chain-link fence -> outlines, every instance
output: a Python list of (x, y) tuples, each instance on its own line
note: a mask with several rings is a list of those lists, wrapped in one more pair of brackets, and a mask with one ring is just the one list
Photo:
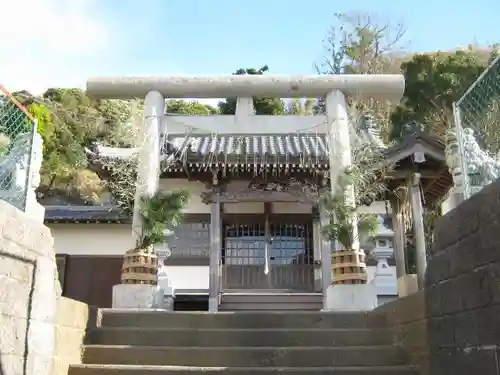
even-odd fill
[(30, 169), (33, 150), (33, 135), (36, 130), (36, 121), (16, 99), (4, 88), (0, 84), (0, 199), (8, 202), (21, 210), (25, 210), (27, 197), (31, 184), (31, 173)]
[(458, 101), (454, 103), (454, 112), (457, 140), (460, 157), (460, 169), (462, 178), (464, 197), (467, 198), (500, 176), (500, 57), (497, 57), (490, 65), (478, 78)]

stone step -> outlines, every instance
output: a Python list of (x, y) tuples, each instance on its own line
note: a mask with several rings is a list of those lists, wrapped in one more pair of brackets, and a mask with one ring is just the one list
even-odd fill
[(255, 346), (275, 346), (279, 347), (294, 346), (355, 346), (392, 344), (393, 338), (390, 330), (360, 329), (222, 329), (182, 329), (134, 328), (110, 327), (96, 328), (88, 333), (88, 343), (102, 345), (165, 346), (178, 346), (182, 347), (191, 346), (199, 347), (206, 346), (234, 346), (238, 347)]
[(100, 325), (104, 327), (139, 327), (162, 328), (188, 328), (192, 329), (207, 328), (219, 329), (232, 328), (284, 328), (288, 329), (297, 328), (368, 328), (372, 320), (367, 313), (349, 313), (308, 311), (294, 312), (273, 312), (269, 311), (261, 312), (221, 312), (217, 313), (201, 312), (173, 312), (169, 313), (164, 311), (146, 311), (110, 309), (101, 309)]
[(290, 310), (299, 311), (318, 311), (322, 309), (322, 302), (323, 298), (322, 294), (316, 293), (272, 293), (258, 292), (260, 293), (240, 292), (238, 293), (232, 292), (230, 293), (223, 293), (221, 297), (221, 303), (219, 309), (222, 311), (260, 311), (264, 310), (273, 311), (286, 311)]
[(82, 362), (86, 364), (156, 365), (201, 366), (232, 367), (267, 367), (271, 366), (306, 367), (351, 366), (392, 366), (405, 364), (405, 356), (399, 348), (394, 346), (362, 346), (340, 347), (200, 347), (157, 347), (118, 345), (114, 346), (90, 345), (84, 347)]
[(222, 303), (238, 303), (242, 302), (249, 303), (295, 303), (299, 304), (304, 303), (304, 304), (313, 303), (322, 303), (323, 299), (323, 295), (319, 293), (247, 293), (241, 292), (239, 293), (223, 293), (221, 297)]
[(249, 302), (251, 303), (243, 302), (223, 302), (219, 307), (219, 311), (319, 311), (322, 307), (322, 303), (292, 303), (294, 302), (286, 303), (259, 303)]
[(409, 366), (396, 366), (388, 367), (384, 366), (368, 367), (312, 367), (308, 368), (278, 367), (210, 367), (160, 366), (138, 366), (116, 365), (75, 365), (70, 367), (68, 375), (158, 375), (162, 374), (169, 375), (179, 375), (188, 373), (193, 375), (200, 374), (211, 375), (209, 374), (226, 375), (253, 375), (253, 374), (266, 375), (330, 374), (331, 375), (418, 375), (417, 369)]

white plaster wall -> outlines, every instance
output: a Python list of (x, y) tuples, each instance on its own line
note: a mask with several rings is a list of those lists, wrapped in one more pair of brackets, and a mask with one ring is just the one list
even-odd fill
[(127, 250), (134, 248), (134, 240), (132, 236), (132, 226), (127, 224), (72, 224), (46, 224), (51, 230), (54, 241), (54, 249), (56, 254), (83, 255), (123, 255)]
[(225, 213), (232, 214), (244, 213), (247, 214), (259, 214), (264, 213), (265, 207), (263, 202), (241, 202), (237, 203), (223, 203), (223, 210)]
[(208, 291), (209, 287), (209, 266), (167, 266), (167, 274), (172, 287), (175, 290), (204, 290)]
[(272, 202), (272, 212), (278, 214), (294, 214), (292, 213), (301, 214), (307, 214), (312, 213), (312, 206), (304, 204), (297, 202)]

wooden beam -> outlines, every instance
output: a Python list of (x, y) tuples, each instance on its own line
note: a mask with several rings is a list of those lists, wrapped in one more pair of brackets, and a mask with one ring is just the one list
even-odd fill
[(222, 241), (221, 230), (221, 205), (219, 197), (219, 194), (214, 194), (214, 200), (211, 204), (210, 242), (209, 289), (209, 311), (214, 312), (218, 312), (220, 289), (219, 279)]
[[(409, 177), (411, 176), (414, 171), (412, 170), (395, 170), (388, 173), (388, 178), (395, 180), (403, 180), (406, 182)], [(439, 179), (441, 176), (441, 170), (436, 171), (430, 170), (422, 169), (418, 171), (421, 175), (421, 179), (426, 179), (424, 180), (433, 179)]]
[[(424, 194), (433, 190), (437, 185), (438, 189), (440, 185), (439, 182), (441, 178), (444, 171), (445, 171), (445, 167), (444, 167), (440, 169), (438, 173), (439, 173), (439, 178), (437, 178), (427, 184), (427, 185), (424, 189)], [(442, 187), (438, 190), (442, 190), (443, 189)]]
[(417, 271), (418, 283), (419, 289), (423, 289), (425, 282), (425, 275), (427, 263), (426, 254), (425, 237), (423, 219), (422, 194), (421, 195), (420, 177), (418, 173), (414, 173), (411, 180), (409, 182), (410, 198), (412, 217), (414, 239), (415, 239)]
[(394, 256), (396, 264), (396, 273), (398, 279), (406, 275), (405, 245), (405, 235), (404, 222), (401, 198), (397, 196), (393, 196), (391, 200), (392, 215), (392, 219), (394, 234)]

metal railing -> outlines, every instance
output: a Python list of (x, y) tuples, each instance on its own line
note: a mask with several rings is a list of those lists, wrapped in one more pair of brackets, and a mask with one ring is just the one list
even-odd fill
[(482, 187), (500, 177), (500, 56), (493, 60), (487, 69), (481, 74), (460, 99), (455, 102), (453, 106), (456, 138), (460, 162), (460, 172), (464, 198), (468, 198)]
[(26, 208), (27, 197), (32, 185), (32, 173), (31, 169), (33, 156), (33, 143), (34, 135), (37, 130), (37, 121), (16, 98), (0, 84), (0, 199), (6, 201), (19, 209), (24, 211)]

